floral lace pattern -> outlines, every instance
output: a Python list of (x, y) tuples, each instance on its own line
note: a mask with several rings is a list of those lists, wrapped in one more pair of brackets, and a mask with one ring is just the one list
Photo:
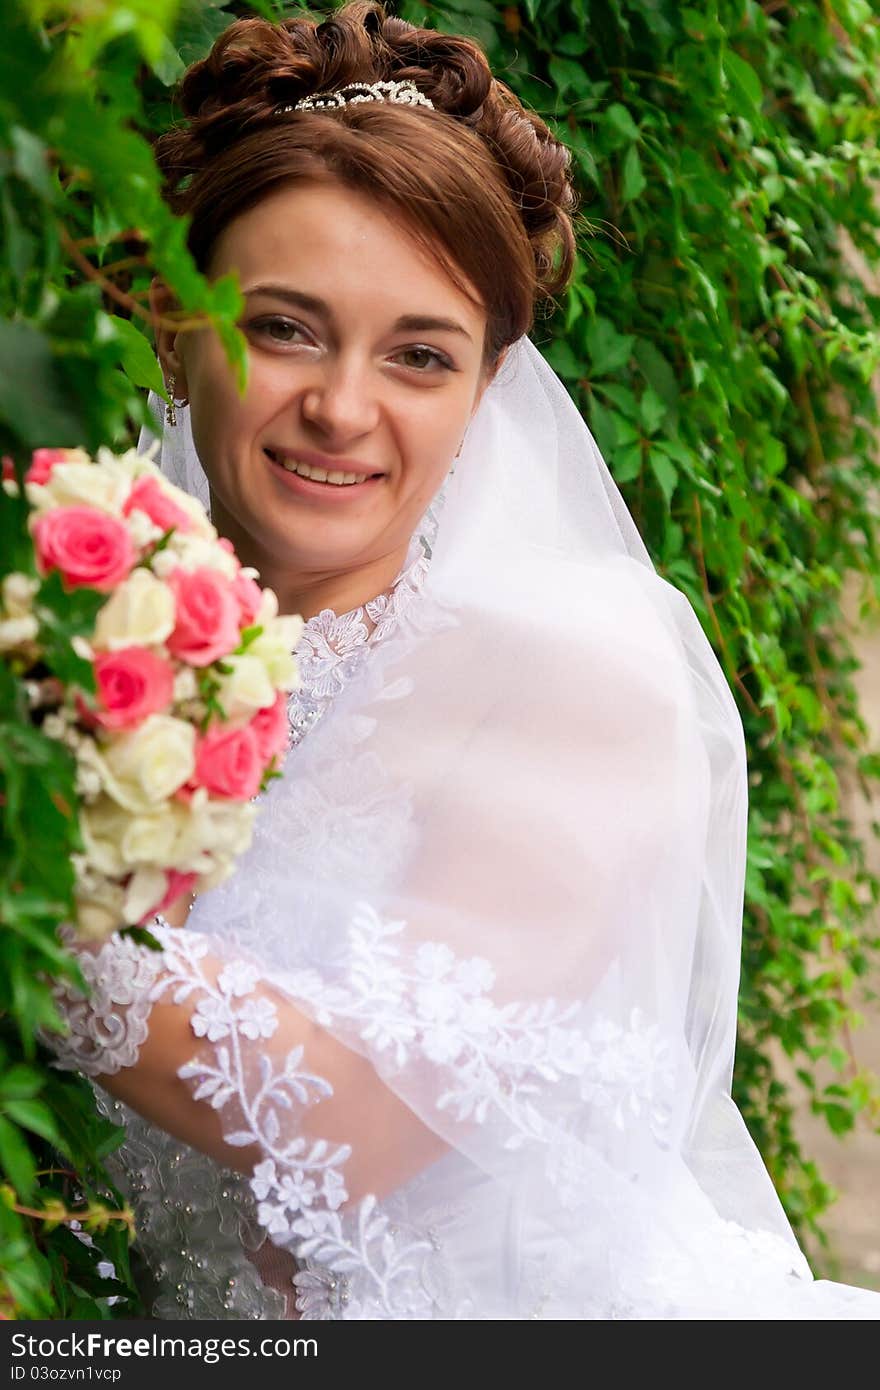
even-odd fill
[(295, 747), (325, 713), (335, 698), (356, 673), (371, 647), (383, 641), (396, 627), (402, 616), (410, 612), (428, 573), (430, 548), (420, 534), (412, 543), (407, 562), (390, 589), (347, 613), (338, 616), (331, 608), (323, 609), (305, 623), (297, 648), (301, 684), (287, 702), (291, 746)]
[[(332, 1092), (328, 1082), (309, 1069), (301, 1046), (279, 1058), (267, 1047), (278, 1028), (277, 1004), (260, 991), (260, 973), (249, 961), (227, 962), (213, 984), (202, 968), (209, 941), (190, 932), (159, 925), (155, 930), (163, 946), (164, 973), (150, 991), (154, 1001), (171, 992), (175, 1002), (193, 1001), (192, 1030), (214, 1047), (178, 1070), (196, 1098), (235, 1115), (233, 1125), (224, 1127), (225, 1142), (233, 1146), (259, 1146), (264, 1155), (250, 1181), (260, 1223), (273, 1240), (307, 1266), (297, 1281), (303, 1315), (387, 1318), (438, 1316), (426, 1300), (420, 1268), (432, 1250), (431, 1240), (416, 1232), (396, 1241), (389, 1233), (389, 1214), (369, 1195), (352, 1212), (339, 1212), (347, 1198), (343, 1168), (352, 1149), (303, 1135), (303, 1115)], [(312, 970), (284, 977), (284, 993), (307, 1002), (318, 1023), (348, 1022), (375, 1053), (390, 1054), (399, 1069), (417, 1052), (442, 1068), (445, 1084), (435, 1103), (461, 1122), (507, 1121), (509, 1149), (531, 1142), (551, 1143), (553, 1135), (533, 1100), (541, 1086), (568, 1078), (592, 1088), (592, 1106), (609, 1111), (618, 1125), (646, 1113), (655, 1125), (663, 1113), (662, 1089), (672, 1084), (663, 1048), (638, 1016), (628, 1037), (602, 1023), (585, 1035), (569, 1023), (576, 1007), (560, 1008), (555, 1002), (497, 1005), (489, 995), (495, 976), (487, 960), (458, 958), (445, 945), (424, 943), (405, 964), (396, 939), (406, 924), (385, 921), (367, 904), (362, 904), (351, 926), (349, 962), (343, 980), (329, 984)], [(601, 1087), (583, 1079), (594, 1065), (602, 1079)]]
[[(56, 981), (53, 992), (57, 1007), (69, 1026), (69, 1034), (65, 1038), (43, 1031), (40, 1039), (56, 1053), (56, 1066), (61, 1070), (77, 1070), (89, 1076), (114, 1073), (136, 1062), (140, 1048), (148, 1035), (148, 1018), (152, 1006), (150, 992), (162, 969), (161, 957), (158, 952), (144, 950), (129, 937), (114, 936), (97, 950), (79, 952), (78, 963), (90, 990), (88, 997), (82, 995), (69, 981)], [(69, 930), (61, 934), (69, 945), (72, 937)]]

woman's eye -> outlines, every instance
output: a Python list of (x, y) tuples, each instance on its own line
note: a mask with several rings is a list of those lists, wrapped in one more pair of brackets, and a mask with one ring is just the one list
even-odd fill
[[(446, 356), (433, 349), (422, 347), (404, 349), (398, 356), (403, 357), (418, 357), (427, 358), (428, 363), (436, 362), (437, 366), (451, 370), (452, 363)], [(427, 374), (425, 367), (415, 363), (415, 369), (423, 374)]]
[(294, 335), (306, 332), (303, 328), (295, 322), (285, 318), (274, 317), (261, 320), (251, 325), (253, 331), (268, 336), (272, 341), (286, 343), (293, 341)]

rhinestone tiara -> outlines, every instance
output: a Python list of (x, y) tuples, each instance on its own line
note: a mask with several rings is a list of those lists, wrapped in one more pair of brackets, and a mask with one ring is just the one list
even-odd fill
[(371, 84), (352, 83), (335, 90), (314, 94), (301, 99), (294, 104), (280, 105), (274, 109), (273, 115), (279, 115), (298, 110), (315, 110), (330, 109), (351, 103), (371, 101), (388, 101), (398, 104), (434, 108), (434, 103), (418, 89), (412, 79), (379, 81)]

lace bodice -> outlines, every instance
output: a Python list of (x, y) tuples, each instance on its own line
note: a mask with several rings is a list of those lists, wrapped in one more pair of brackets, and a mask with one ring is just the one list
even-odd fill
[(427, 575), (431, 551), (428, 537), (431, 533), (427, 524), (411, 544), (404, 567), (389, 590), (345, 614), (338, 615), (331, 609), (324, 609), (305, 622), (297, 650), (301, 686), (291, 694), (288, 704), (291, 746), (295, 747), (326, 712), (334, 699), (354, 676), (371, 647), (385, 640), (402, 616), (410, 614)]

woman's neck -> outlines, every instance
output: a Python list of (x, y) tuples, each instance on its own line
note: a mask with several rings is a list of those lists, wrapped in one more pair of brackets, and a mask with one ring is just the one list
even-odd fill
[(241, 564), (259, 569), (261, 585), (275, 590), (281, 614), (298, 614), (306, 621), (324, 609), (331, 609), (338, 614), (344, 614), (362, 606), (391, 587), (404, 565), (408, 549), (408, 544), (350, 571), (330, 574), (306, 574), (286, 568), (261, 552), (253, 539), (224, 508), (211, 492), (211, 519), (220, 534), (232, 542)]

